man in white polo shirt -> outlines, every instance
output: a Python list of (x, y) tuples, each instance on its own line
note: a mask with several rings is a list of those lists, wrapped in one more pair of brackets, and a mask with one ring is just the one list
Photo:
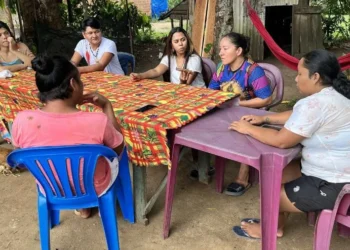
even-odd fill
[(84, 57), (89, 66), (78, 67), (79, 73), (85, 73), (97, 71), (104, 71), (109, 73), (125, 75), (118, 60), (116, 44), (111, 40), (103, 37), (100, 29), (100, 25), (99, 21), (95, 18), (90, 17), (82, 22), (83, 37), (86, 38), (79, 41), (76, 47), (71, 62), (77, 66), (83, 57)]

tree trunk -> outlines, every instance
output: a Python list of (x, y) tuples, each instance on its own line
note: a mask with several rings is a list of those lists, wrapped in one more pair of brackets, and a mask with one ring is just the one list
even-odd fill
[(22, 18), (23, 18), (23, 24), (24, 34), (27, 39), (31, 44), (35, 39), (35, 24), (38, 23), (44, 24), (51, 28), (56, 29), (61, 29), (65, 26), (63, 20), (60, 15), (59, 6), (56, 0), (19, 0)]
[(9, 0), (5, 0), (4, 3), (5, 8), (4, 9), (6, 16), (6, 22), (8, 25), (15, 39), (15, 31), (12, 17), (12, 13), (11, 13)]
[(233, 1), (231, 0), (219, 0), (216, 4), (216, 23), (214, 31), (215, 33), (215, 39), (213, 49), (213, 56), (215, 62), (216, 62), (220, 61), (219, 56), (219, 49), (218, 51), (220, 39), (226, 34), (233, 31)]
[(22, 12), (21, 12), (19, 0), (16, 0), (16, 9), (19, 22), (20, 28), (20, 37), (21, 41), (22, 41), (26, 43), (27, 42), (24, 33), (23, 25)]

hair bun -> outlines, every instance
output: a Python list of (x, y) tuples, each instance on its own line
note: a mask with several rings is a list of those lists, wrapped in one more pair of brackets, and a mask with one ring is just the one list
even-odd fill
[(51, 74), (54, 68), (54, 63), (52, 59), (46, 56), (36, 56), (32, 61), (32, 67), (36, 72), (44, 75), (48, 75)]

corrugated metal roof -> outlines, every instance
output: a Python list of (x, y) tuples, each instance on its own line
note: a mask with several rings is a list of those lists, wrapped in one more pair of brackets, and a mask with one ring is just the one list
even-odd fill
[[(235, 0), (233, 3), (233, 32), (241, 33), (249, 37), (250, 37), (250, 53), (254, 60), (263, 60), (264, 55), (264, 51), (263, 40), (256, 30), (246, 12), (246, 8), (244, 4), (239, 0)], [(297, 5), (299, 0), (261, 0), (257, 1), (251, 0), (251, 3), (253, 7), (259, 15), (263, 23), (265, 23), (265, 7), (272, 6)]]

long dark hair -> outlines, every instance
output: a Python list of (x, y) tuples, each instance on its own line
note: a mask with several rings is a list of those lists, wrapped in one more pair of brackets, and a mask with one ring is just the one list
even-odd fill
[(247, 58), (250, 50), (250, 38), (238, 33), (232, 32), (231, 32), (221, 37), (224, 38), (228, 38), (231, 42), (233, 44), (238, 48), (242, 48), (243, 53), (242, 53), (245, 58)]
[(61, 56), (56, 56), (50, 57), (43, 55), (39, 55), (32, 60), (32, 67), (36, 72), (35, 76), (36, 80), (36, 84), (39, 91), (38, 96), (41, 102), (45, 103), (52, 100), (59, 99), (67, 99), (71, 97), (73, 90), (70, 85), (70, 82), (72, 78), (76, 80), (79, 84), (81, 82), (78, 70), (74, 65), (65, 58)]
[(0, 28), (4, 28), (5, 29), (9, 32), (10, 36), (14, 38), (15, 40), (15, 38), (12, 33), (10, 29), (6, 23), (1, 21), (0, 22)]
[(336, 56), (332, 53), (321, 49), (317, 49), (319, 50), (314, 50), (308, 53), (303, 56), (304, 60), (304, 67), (308, 69), (310, 78), (313, 74), (317, 73), (319, 74), (323, 85), (327, 86), (331, 86), (338, 92), (350, 100), (350, 82), (347, 78), (344, 73), (341, 72), (341, 68)]
[[(166, 40), (166, 44), (163, 51), (163, 57), (166, 56), (168, 57), (168, 69), (163, 75), (163, 80), (167, 82), (170, 82), (170, 78), (171, 72), (170, 73), (171, 67), (170, 68), (171, 59), (170, 61), (171, 56), (175, 55), (176, 57), (176, 53), (173, 49), (172, 44), (172, 38), (174, 34), (178, 32), (183, 33), (186, 38), (187, 42), (187, 46), (185, 52), (185, 62), (184, 66), (185, 70), (187, 68), (187, 64), (191, 55), (196, 55), (200, 57), (201, 58), (195, 49), (193, 45), (193, 43), (187, 32), (181, 27), (174, 27), (169, 33), (169, 34)], [(202, 72), (203, 78), (205, 82), (209, 82), (210, 80), (211, 79), (208, 80), (204, 70), (204, 65), (202, 59), (201, 60), (202, 68)]]

